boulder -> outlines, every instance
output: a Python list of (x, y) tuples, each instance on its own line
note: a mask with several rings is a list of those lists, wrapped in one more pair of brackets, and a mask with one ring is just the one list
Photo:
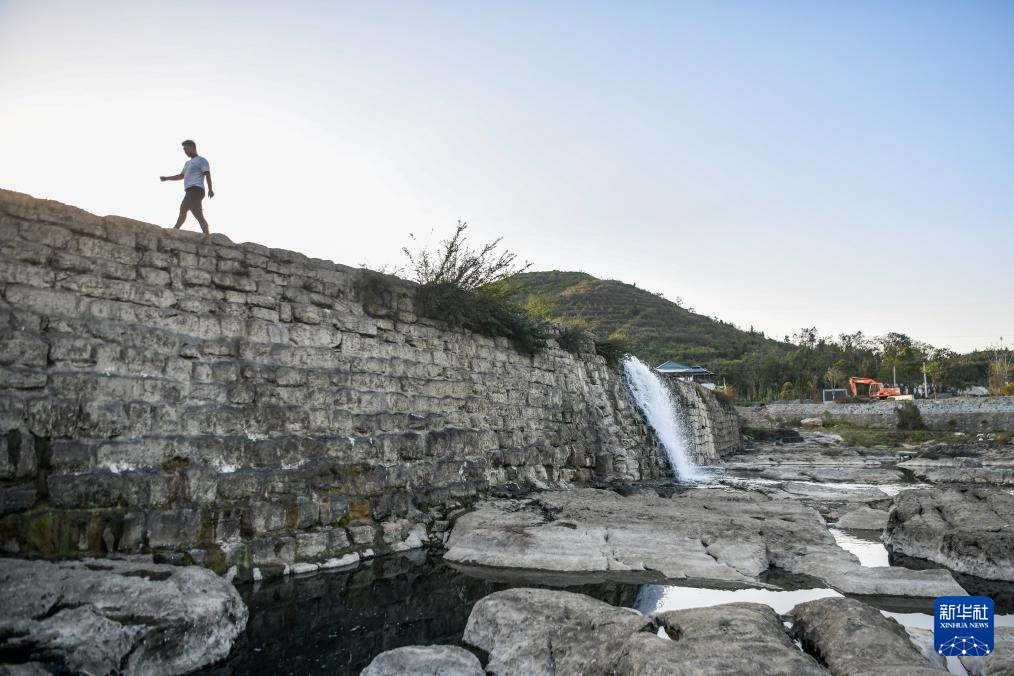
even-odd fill
[(885, 531), (885, 544), (892, 553), (928, 560), (954, 571), (992, 580), (1014, 581), (1014, 496), (998, 489), (934, 489), (905, 491), (896, 496)]
[(465, 649), (453, 646), (439, 645), (435, 646), (406, 646), (383, 652), (373, 659), (366, 669), (361, 672), (361, 676), (486, 676), (481, 664), (475, 655)]
[(479, 601), (472, 610), (463, 638), (464, 642), (488, 653), (487, 672), (498, 676), (576, 674), (588, 676), (697, 675), (748, 673), (762, 663), (766, 674), (804, 675), (824, 673), (818, 664), (795, 647), (776, 612), (762, 604), (739, 603), (664, 613), (650, 617), (629, 609), (615, 607), (582, 595), (550, 590), (515, 589), (494, 593)]
[(633, 609), (619, 608), (583, 595), (559, 591), (519, 588), (494, 593), (481, 599), (473, 608), (463, 635), (463, 642), (485, 651), (489, 656), (487, 671), (499, 676), (567, 673), (602, 674), (613, 673), (621, 648), (632, 635), (644, 632), (658, 640), (652, 620)]
[[(747, 674), (756, 672), (760, 664), (765, 674), (791, 674), (795, 676), (826, 673), (813, 658), (801, 652), (791, 640), (779, 615), (769, 606), (756, 603), (733, 603), (711, 607), (665, 612), (655, 616), (656, 622), (673, 641), (672, 649), (665, 651), (629, 650), (619, 664), (627, 674)], [(679, 665), (671, 671), (666, 659)]]
[(182, 567), (124, 560), (88, 560), (55, 562), (0, 559), (0, 594), (5, 608), (0, 619), (0, 654), (23, 656), (23, 668), (90, 673), (184, 674), (225, 657), (247, 622), (248, 612), (233, 584), (206, 569), (194, 566)]
[(792, 632), (800, 640), (804, 650), (816, 656), (836, 676), (881, 676), (886, 674), (901, 676), (937, 675), (942, 672), (932, 664), (912, 642), (904, 627), (892, 618), (888, 618), (875, 609), (854, 599), (844, 598), (826, 598), (799, 604), (788, 615), (793, 623)]
[(822, 418), (818, 417), (811, 417), (809, 418), (804, 418), (800, 420), (800, 425), (804, 427), (823, 427), (823, 422)]

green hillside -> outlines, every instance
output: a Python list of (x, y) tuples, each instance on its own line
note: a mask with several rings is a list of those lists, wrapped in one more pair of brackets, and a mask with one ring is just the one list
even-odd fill
[(515, 278), (517, 289), (515, 299), (535, 313), (562, 322), (581, 322), (600, 339), (622, 340), (633, 353), (654, 364), (670, 359), (683, 363), (708, 365), (713, 362), (738, 359), (751, 352), (775, 349), (779, 351), (790, 351), (793, 346), (765, 338), (762, 334), (742, 330), (730, 324), (692, 312), (652, 292), (615, 280), (602, 280), (581, 272), (548, 271), (523, 273)]

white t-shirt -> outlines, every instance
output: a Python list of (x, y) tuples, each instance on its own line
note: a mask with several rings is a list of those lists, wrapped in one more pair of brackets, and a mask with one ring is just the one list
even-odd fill
[(206, 159), (198, 155), (196, 155), (186, 162), (182, 171), (184, 178), (184, 188), (197, 187), (204, 188), (203, 173), (210, 171), (209, 165)]

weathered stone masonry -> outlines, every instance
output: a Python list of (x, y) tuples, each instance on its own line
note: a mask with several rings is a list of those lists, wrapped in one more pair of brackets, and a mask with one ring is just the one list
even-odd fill
[(701, 464), (717, 464), (723, 457), (742, 450), (742, 440), (739, 421), (735, 407), (708, 389), (698, 384), (669, 376), (664, 379), (682, 410), (687, 435), (693, 447), (697, 462)]
[(98, 217), (65, 205), (0, 190), (0, 549), (12, 555), (70, 555), (175, 550), (217, 569), (276, 571), (296, 561), (322, 561), (354, 552), (404, 547), (420, 534), (418, 523), (438, 532), (450, 511), (492, 488), (512, 483), (560, 486), (611, 476), (651, 478), (667, 472), (613, 371), (597, 355), (574, 355), (555, 348), (533, 358), (516, 352), (505, 340), (481, 337), (414, 315), (412, 284), (286, 251), (161, 228), (117, 217)]

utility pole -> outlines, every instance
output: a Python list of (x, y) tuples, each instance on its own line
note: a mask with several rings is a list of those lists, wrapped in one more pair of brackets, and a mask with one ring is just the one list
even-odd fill
[(924, 386), (924, 395), (927, 399), (929, 394), (928, 388), (926, 369), (926, 365), (925, 360), (923, 364)]
[(896, 365), (892, 365), (892, 369), (893, 387), (897, 387), (896, 369)]

